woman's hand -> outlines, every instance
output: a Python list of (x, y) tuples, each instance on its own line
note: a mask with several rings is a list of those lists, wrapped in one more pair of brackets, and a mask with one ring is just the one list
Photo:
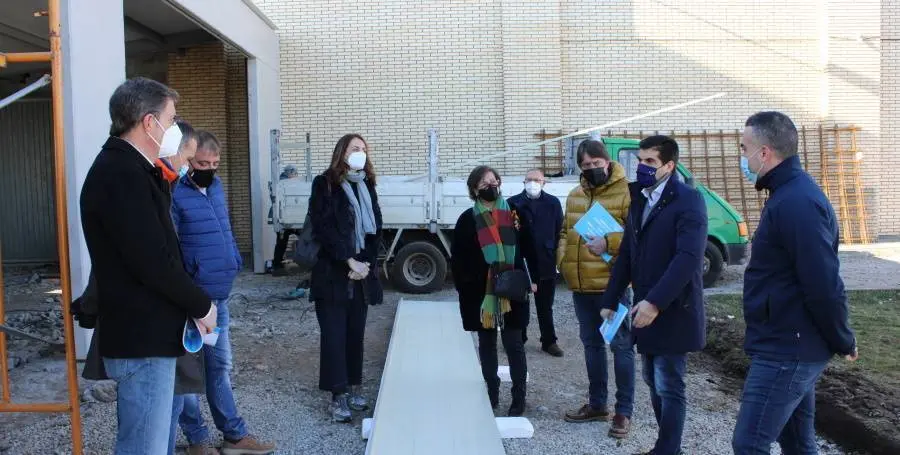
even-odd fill
[(347, 260), (347, 264), (350, 269), (350, 278), (355, 280), (354, 275), (361, 277), (357, 279), (362, 279), (369, 275), (370, 270), (369, 268), (370, 264), (365, 262), (361, 262), (352, 258)]
[(352, 280), (359, 281), (364, 279), (367, 277), (364, 275), (362, 275), (352, 271), (351, 270), (348, 274), (348, 278)]

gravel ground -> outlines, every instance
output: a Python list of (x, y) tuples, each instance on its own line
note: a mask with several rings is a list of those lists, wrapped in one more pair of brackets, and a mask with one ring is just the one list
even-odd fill
[[(841, 245), (839, 253), (841, 264), (841, 273), (847, 290), (869, 290), (900, 289), (900, 243), (877, 243), (866, 245)], [(742, 290), (742, 279), (745, 266), (732, 266), (726, 268), (716, 286), (706, 290), (706, 294), (740, 294)]]
[[(279, 299), (296, 283), (293, 279), (245, 274), (238, 281), (232, 303), (235, 368), (233, 379), (238, 406), (255, 434), (278, 443), (280, 454), (363, 454), (365, 443), (360, 437), (361, 415), (350, 425), (332, 424), (327, 414), (327, 395), (316, 388), (318, 365), (318, 326), (308, 301)], [(527, 413), (535, 428), (534, 439), (504, 441), (509, 454), (567, 454), (632, 453), (651, 448), (656, 431), (646, 387), (638, 378), (634, 424), (631, 436), (620, 445), (606, 436), (608, 423), (569, 424), (562, 420), (563, 411), (583, 404), (587, 387), (581, 348), (570, 293), (560, 287), (555, 304), (557, 332), (567, 356), (557, 360), (539, 351), (537, 323), (533, 316), (527, 349), (530, 374)], [(689, 365), (688, 386), (689, 409), (684, 446), (688, 454), (730, 454), (730, 442), (738, 401), (702, 357), (693, 357)], [(0, 414), (0, 454), (70, 454), (68, 417), (64, 416)], [(55, 358), (40, 358), (12, 371), (14, 401), (64, 400), (64, 363)], [(82, 403), (86, 454), (112, 453), (115, 425), (115, 405), (109, 401), (104, 385), (82, 381), (82, 389), (98, 390), (83, 394), (89, 401)], [(396, 304), (400, 298), (416, 298), (387, 291), (385, 305), (369, 309), (364, 392), (375, 399)], [(451, 289), (428, 296), (428, 300), (454, 300), (455, 294)], [(840, 449), (822, 441), (820, 454), (842, 454)], [(501, 411), (510, 404), (507, 390), (501, 394)]]

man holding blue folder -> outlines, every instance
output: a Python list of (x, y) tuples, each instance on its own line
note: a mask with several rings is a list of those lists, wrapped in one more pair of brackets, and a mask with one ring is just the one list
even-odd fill
[(603, 298), (604, 318), (611, 317), (619, 304), (619, 299), (631, 282), (636, 303), (632, 310), (634, 339), (643, 358), (643, 377), (650, 389), (652, 405), (659, 428), (658, 438), (653, 449), (644, 455), (676, 455), (681, 453), (681, 443), (686, 413), (685, 382), (687, 353), (701, 350), (705, 344), (705, 315), (702, 281), (702, 271), (707, 232), (707, 213), (703, 197), (698, 191), (679, 180), (677, 174), (678, 144), (667, 136), (652, 136), (641, 141), (636, 182), (630, 184), (632, 203), (626, 219), (624, 236), (607, 291)]
[[(564, 420), (571, 422), (612, 421), (608, 436), (621, 439), (629, 435), (634, 399), (635, 367), (633, 343), (627, 324), (622, 326), (608, 342), (598, 330), (603, 322), (601, 303), (612, 272), (612, 262), (620, 253), (620, 246), (623, 236), (621, 229), (631, 201), (624, 169), (619, 163), (612, 161), (602, 142), (597, 140), (585, 140), (579, 145), (576, 156), (582, 172), (581, 184), (572, 190), (567, 198), (565, 218), (557, 256), (563, 276), (572, 292), (589, 381), (589, 401), (578, 409), (566, 412)], [(611, 415), (607, 408), (608, 388), (607, 343), (613, 352), (616, 389), (615, 414)]]

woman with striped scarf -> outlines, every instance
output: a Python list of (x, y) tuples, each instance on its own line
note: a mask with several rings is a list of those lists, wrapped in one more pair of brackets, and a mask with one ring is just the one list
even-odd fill
[[(464, 330), (478, 332), (478, 351), (491, 405), (495, 409), (499, 404), (499, 387), (497, 347), (498, 330), (509, 361), (512, 380), (511, 401), (508, 416), (519, 416), (524, 413), (525, 405), (527, 366), (522, 335), (528, 324), (530, 312), (527, 301), (517, 302), (497, 297), (493, 293), (493, 276), (497, 273), (513, 269), (524, 270), (524, 262), (518, 245), (519, 239), (516, 216), (500, 193), (500, 175), (488, 166), (479, 166), (472, 171), (467, 182), (470, 197), (474, 202), (474, 207), (464, 211), (456, 223), (451, 251), (451, 267), (455, 285), (459, 295), (460, 309)], [(537, 289), (533, 283), (532, 291)]]

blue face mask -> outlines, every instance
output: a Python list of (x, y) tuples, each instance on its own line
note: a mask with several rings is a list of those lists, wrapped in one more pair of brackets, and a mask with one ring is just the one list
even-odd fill
[[(740, 167), (742, 172), (745, 177), (750, 183), (755, 184), (759, 177), (759, 172), (761, 169), (755, 172), (750, 170), (749, 159), (745, 156), (742, 155), (740, 161)], [(758, 151), (751, 156), (754, 157), (761, 151)]]
[(643, 188), (649, 188), (653, 186), (657, 183), (656, 173), (658, 169), (640, 162), (637, 168), (636, 175), (636, 180), (639, 185)]
[(179, 179), (183, 177), (187, 174), (190, 169), (190, 168), (187, 164), (183, 164), (185, 165), (182, 165), (178, 172)]

